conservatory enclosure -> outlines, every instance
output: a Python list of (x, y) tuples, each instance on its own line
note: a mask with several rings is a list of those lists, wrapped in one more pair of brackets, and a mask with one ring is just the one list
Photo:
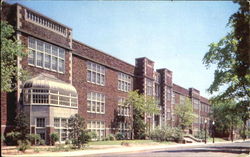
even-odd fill
[(68, 137), (68, 129), (67, 124), (69, 117), (77, 113), (78, 113), (78, 95), (76, 90), (73, 85), (70, 84), (59, 79), (52, 75), (42, 73), (26, 81), (23, 85), (23, 96), (24, 112), (29, 115), (30, 127), (30, 132), (35, 134), (39, 134), (48, 144), (49, 142), (49, 137), (52, 132), (57, 132), (60, 138), (59, 142), (65, 141)]

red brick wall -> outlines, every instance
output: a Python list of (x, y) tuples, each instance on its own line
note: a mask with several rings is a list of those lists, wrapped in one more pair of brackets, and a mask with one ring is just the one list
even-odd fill
[(176, 84), (173, 84), (173, 91), (177, 93), (181, 93), (183, 95), (188, 97), (189, 95), (189, 94), (188, 90)]
[(12, 26), (16, 26), (16, 18), (17, 20), (16, 13), (16, 6), (14, 5), (10, 5), (6, 3), (3, 3), (1, 7), (2, 11), (1, 9), (1, 20), (8, 21), (8, 23), (12, 25)]
[[(115, 117), (118, 103), (118, 98), (121, 97), (127, 97), (127, 93), (125, 92), (119, 91), (117, 86), (118, 84), (118, 72), (106, 67), (105, 76), (105, 86), (96, 85), (91, 83), (87, 82), (87, 66), (86, 61), (88, 60), (85, 60), (77, 56), (73, 55), (73, 80), (72, 82), (74, 87), (76, 87), (78, 94), (79, 112), (85, 119), (90, 120), (100, 120), (105, 121), (105, 127), (106, 127), (110, 128)], [(87, 93), (90, 92), (96, 92), (103, 93), (105, 96), (105, 114), (103, 114), (87, 113)]]
[(134, 74), (134, 66), (129, 64), (114, 57), (110, 55), (108, 55), (95, 49), (88, 46), (84, 44), (77, 41), (73, 41), (72, 48), (73, 46), (73, 52), (85, 58), (87, 58), (101, 64), (106, 65), (113, 68), (124, 72), (132, 75)]

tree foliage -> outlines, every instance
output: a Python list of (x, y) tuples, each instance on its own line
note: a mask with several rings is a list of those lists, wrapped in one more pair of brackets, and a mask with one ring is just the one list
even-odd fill
[(216, 69), (214, 73), (214, 79), (208, 90), (212, 94), (218, 92), (211, 100), (212, 103), (225, 102), (232, 99), (236, 102), (236, 108), (235, 112), (241, 113), (241, 119), (244, 123), (244, 127), (246, 130), (246, 123), (249, 118), (250, 96), (250, 36), (249, 32), (250, 14), (250, 5), (248, 1), (236, 0), (234, 2), (239, 3), (239, 10), (230, 17), (228, 24), (232, 30), (226, 36), (216, 43), (212, 43), (209, 45), (210, 49), (205, 55), (203, 59), (203, 64), (208, 68), (212, 65), (216, 65)]
[(174, 110), (176, 115), (177, 115), (179, 121), (178, 121), (179, 123), (178, 124), (181, 129), (184, 130), (192, 125), (193, 122), (196, 116), (193, 111), (193, 106), (189, 98), (186, 98), (184, 104), (177, 104)]
[(227, 135), (231, 136), (232, 132), (241, 126), (243, 122), (242, 123), (240, 112), (237, 112), (237, 104), (235, 101), (231, 100), (226, 100), (228, 101), (220, 102), (214, 102), (212, 109), (213, 111), (213, 118), (215, 122), (216, 126), (215, 128), (216, 132), (216, 134), (220, 136)]
[(249, 21), (250, 17), (249, 10), (249, 3), (241, 1), (239, 1), (240, 7), (239, 11), (232, 15), (229, 21), (229, 25), (232, 27), (232, 31), (229, 33), (217, 43), (212, 43), (209, 45), (210, 49), (205, 55), (203, 59), (203, 64), (208, 68), (213, 64), (217, 65), (214, 75), (214, 80), (208, 89), (211, 94), (218, 91), (220, 87), (226, 87), (226, 90), (217, 95), (215, 99), (222, 100), (233, 98), (244, 100), (249, 99), (250, 93), (250, 68), (249, 35)]
[(68, 127), (71, 128), (69, 133), (69, 137), (72, 141), (72, 143), (73, 145), (79, 147), (77, 148), (81, 148), (83, 144), (87, 144), (90, 139), (90, 136), (85, 128), (85, 125), (84, 118), (79, 115), (80, 114), (74, 114), (76, 115), (72, 116), (69, 118)]
[(5, 21), (1, 21), (1, 91), (8, 92), (10, 92), (16, 89), (16, 83), (18, 79), (23, 80), (27, 79), (28, 73), (28, 72), (17, 67), (17, 58), (20, 57), (20, 58), (26, 56), (27, 53), (24, 52), (24, 46), (20, 44), (18, 40), (14, 37), (14, 30), (12, 26), (10, 25)]
[(28, 118), (24, 113), (23, 111), (20, 111), (15, 118), (14, 125), (14, 130), (6, 134), (6, 138), (5, 141), (7, 145), (17, 145), (17, 142), (20, 141), (25, 141), (29, 138), (28, 135), (30, 131), (29, 128), (29, 123)]
[(132, 105), (133, 111), (133, 127), (134, 137), (138, 139), (146, 138), (145, 137), (146, 129), (146, 124), (144, 120), (145, 114), (148, 115), (158, 114), (160, 110), (159, 109), (155, 100), (153, 97), (142, 95), (144, 94), (139, 94), (138, 91), (132, 91), (128, 93), (128, 97), (125, 102), (126, 105)]

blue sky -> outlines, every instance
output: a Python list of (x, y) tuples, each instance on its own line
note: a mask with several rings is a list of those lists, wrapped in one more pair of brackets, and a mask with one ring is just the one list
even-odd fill
[[(207, 70), (202, 63), (202, 59), (204, 55), (209, 49), (208, 45), (213, 42), (216, 42), (224, 36), (230, 29), (226, 25), (230, 16), (238, 10), (238, 5), (228, 1), (172, 1), (85, 1), (20, 1), (18, 2), (72, 28), (73, 30), (73, 38), (105, 52), (134, 65), (135, 58), (142, 57), (147, 57), (155, 62), (155, 69), (160, 68), (167, 68), (173, 72), (173, 82), (186, 88), (193, 87), (201, 91), (201, 95), (210, 97), (206, 90), (212, 82), (214, 69)], [(14, 4), (17, 1), (7, 1)]]

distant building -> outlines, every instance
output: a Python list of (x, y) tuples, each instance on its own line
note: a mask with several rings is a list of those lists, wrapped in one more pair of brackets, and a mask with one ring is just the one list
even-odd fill
[(53, 132), (59, 132), (61, 142), (66, 141), (68, 133), (67, 122), (70, 116), (78, 113), (85, 118), (88, 129), (96, 132), (100, 139), (112, 133), (121, 132), (128, 138), (131, 138), (132, 112), (132, 107), (122, 105), (129, 91), (138, 89), (140, 93), (153, 96), (158, 100), (161, 111), (159, 115), (148, 116), (144, 118), (151, 123), (153, 129), (157, 126), (169, 125), (170, 126), (176, 126), (177, 118), (174, 113), (175, 105), (183, 102), (186, 97), (190, 98), (195, 112), (198, 116), (189, 131), (194, 134), (202, 128), (205, 120), (210, 112), (210, 105), (207, 99), (201, 96), (199, 90), (192, 88), (186, 89), (172, 82), (172, 71), (165, 69), (154, 69), (154, 62), (145, 57), (135, 59), (136, 63), (132, 65), (80, 42), (72, 39), (72, 29), (20, 4), (14, 4), (12, 5), (4, 3), (2, 7), (2, 20), (8, 21), (16, 30), (16, 37), (27, 47), (29, 55), (21, 60), (17, 60), (18, 66), (28, 71), (32, 74), (32, 78), (24, 82), (18, 81), (18, 87), (16, 92), (8, 93), (1, 93), (1, 129), (2, 133), (8, 132), (13, 126), (13, 120), (17, 111), (23, 109), (30, 119), (30, 124), (31, 132), (39, 134), (49, 143), (49, 135)]

